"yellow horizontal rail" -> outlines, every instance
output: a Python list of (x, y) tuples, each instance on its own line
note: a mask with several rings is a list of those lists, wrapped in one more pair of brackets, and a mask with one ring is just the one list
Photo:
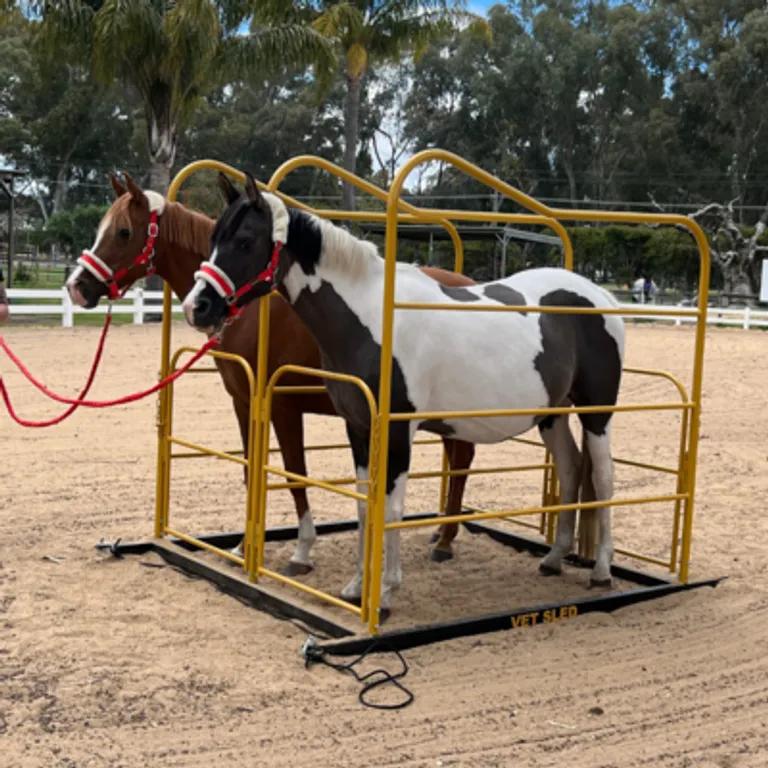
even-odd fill
[(247, 460), (223, 451), (216, 450), (175, 436), (168, 436), (169, 443), (184, 447), (194, 451), (201, 455), (213, 456), (222, 460), (230, 461), (241, 465), (248, 466)]
[(631, 460), (625, 459), (614, 458), (613, 459), (614, 463), (632, 467), (676, 475), (680, 474), (678, 468), (674, 468)]
[[(188, 452), (178, 452), (171, 454), (171, 459), (194, 459), (205, 458), (206, 454), (196, 451), (192, 451)], [(241, 456), (244, 454), (244, 450), (241, 449), (237, 450), (231, 450), (223, 451), (226, 455), (234, 457)]]
[(621, 548), (615, 548), (614, 552), (621, 555), (647, 563), (664, 567), (668, 569), (671, 568), (671, 559), (664, 560), (639, 553), (634, 551)]
[(165, 534), (175, 537), (189, 544), (201, 549), (208, 551), (224, 558), (240, 566), (244, 565), (244, 558), (226, 550), (215, 546), (211, 544), (179, 531), (169, 526), (165, 526)]
[(327, 394), (327, 390), (325, 386), (319, 385), (309, 385), (301, 386), (297, 385), (293, 386), (284, 385), (273, 388), (274, 394)]
[(464, 303), (458, 304), (423, 302), (404, 302), (394, 301), (394, 308), (408, 310), (475, 312), (514, 312), (522, 314), (534, 313), (545, 314), (572, 315), (621, 315), (654, 316), (661, 315), (673, 317), (684, 316), (698, 316), (699, 311), (694, 309), (678, 309), (668, 308), (658, 309), (609, 307), (605, 308), (595, 307), (543, 306), (486, 304), (482, 303)]
[[(407, 475), (409, 480), (432, 479), (436, 478), (508, 473), (548, 469), (554, 469), (554, 464), (550, 463), (538, 464), (505, 466), (482, 468), (473, 468), (443, 471), (439, 470), (412, 472)], [(351, 485), (357, 483), (366, 484), (370, 481), (359, 480), (353, 476), (336, 478), (322, 478), (322, 482), (335, 486), (342, 485)], [(267, 490), (287, 490), (300, 487), (307, 487), (308, 483), (298, 480), (293, 482), (283, 483), (272, 483), (267, 485)]]
[(448, 515), (435, 518), (430, 518), (405, 520), (384, 524), (384, 530), (392, 530), (421, 527), (439, 524), (447, 524), (469, 522), (488, 519), (498, 519), (527, 516), (544, 513), (558, 513), (566, 511), (595, 509), (603, 507), (631, 506), (635, 505), (667, 502), (681, 500), (687, 498), (688, 494), (681, 493), (624, 499), (599, 500), (592, 502), (582, 502), (525, 508), (516, 510), (504, 510), (467, 514)]
[[(361, 501), (367, 501), (367, 495), (335, 486), (333, 484), (288, 471), (271, 465), (265, 465), (264, 470), (268, 473), (275, 474), (300, 483), (310, 487), (316, 487), (322, 489)], [(367, 481), (360, 481), (361, 484), (369, 482)]]
[(349, 611), (362, 618), (362, 608), (355, 605), (335, 596), (315, 588), (262, 566), (258, 570), (259, 576), (265, 576), (286, 585), (291, 586), (311, 596), (335, 606)]
[(695, 403), (662, 403), (658, 404), (644, 404), (601, 406), (570, 406), (518, 409), (497, 409), (462, 411), (431, 411), (407, 413), (390, 413), (390, 421), (439, 420), (463, 418), (491, 418), (515, 416), (544, 416), (551, 415), (607, 413), (681, 410), (690, 410), (694, 407)]
[(679, 378), (668, 372), (658, 369), (653, 369), (638, 367), (623, 367), (623, 372), (635, 375), (648, 376), (662, 378), (672, 383), (678, 391), (683, 402), (689, 402), (689, 396), (686, 388)]

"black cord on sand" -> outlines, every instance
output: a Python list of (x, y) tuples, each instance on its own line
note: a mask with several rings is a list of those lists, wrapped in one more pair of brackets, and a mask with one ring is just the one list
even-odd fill
[[(305, 642), (301, 650), (307, 668), (314, 663), (320, 663), (342, 673), (351, 674), (362, 686), (357, 696), (361, 704), (370, 708), (385, 710), (394, 710), (401, 709), (411, 704), (414, 700), (414, 694), (399, 681), (405, 677), (409, 670), (406, 660), (398, 650), (392, 650), (399, 660), (402, 668), (399, 672), (393, 673), (380, 667), (362, 675), (354, 668), (371, 653), (375, 652), (378, 643), (375, 639), (358, 657), (347, 663), (339, 663), (331, 661), (327, 657), (332, 654), (327, 650), (319, 646), (315, 637), (311, 634)], [(386, 684), (395, 686), (404, 694), (405, 698), (399, 702), (391, 703), (382, 703), (371, 701), (368, 694), (375, 689)]]

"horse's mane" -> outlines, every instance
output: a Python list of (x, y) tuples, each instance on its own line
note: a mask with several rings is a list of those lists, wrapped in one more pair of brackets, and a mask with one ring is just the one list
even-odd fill
[(347, 273), (356, 277), (373, 265), (381, 265), (382, 259), (375, 244), (358, 238), (345, 229), (327, 220), (312, 216), (320, 232), (321, 238), (321, 257), (329, 267), (342, 269)]
[(207, 257), (210, 249), (210, 238), (215, 224), (214, 220), (201, 213), (189, 209), (180, 203), (166, 201), (166, 205), (160, 220), (160, 228), (161, 236), (169, 242), (196, 253)]

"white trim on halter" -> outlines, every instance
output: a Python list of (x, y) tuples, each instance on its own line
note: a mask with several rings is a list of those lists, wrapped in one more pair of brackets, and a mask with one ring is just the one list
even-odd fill
[(112, 277), (114, 273), (112, 269), (92, 251), (87, 250), (83, 250), (76, 263), (88, 271), (100, 282), (105, 283)]
[(166, 203), (166, 199), (160, 194), (156, 192), (145, 189), (144, 194), (148, 201), (149, 205), (150, 211), (157, 211), (159, 216), (163, 213)]
[(269, 206), (272, 214), (272, 242), (284, 244), (287, 242), (290, 219), (287, 208), (280, 198), (270, 193), (262, 193), (262, 197)]
[(231, 295), (235, 293), (236, 287), (233, 282), (226, 273), (212, 261), (206, 261), (201, 263), (201, 269), (196, 271), (193, 276), (196, 281), (201, 280), (211, 285), (221, 298), (227, 300)]

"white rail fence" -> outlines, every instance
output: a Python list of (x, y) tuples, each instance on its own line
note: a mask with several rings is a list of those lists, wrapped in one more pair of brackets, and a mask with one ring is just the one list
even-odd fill
[[(73, 327), (75, 315), (105, 315), (109, 304), (103, 301), (94, 309), (85, 309), (72, 303), (66, 288), (57, 289), (8, 289), (8, 294), (11, 304), (11, 316), (31, 315), (53, 317), (60, 316), (62, 327)], [(134, 324), (140, 325), (144, 323), (147, 314), (156, 314), (161, 311), (163, 295), (162, 291), (147, 291), (138, 287), (127, 292), (124, 298), (113, 303), (112, 315), (130, 315)], [(171, 311), (176, 314), (180, 314), (182, 310), (179, 302), (174, 298)]]
[[(12, 304), (11, 311), (12, 316), (31, 315), (35, 316), (60, 317), (62, 326), (71, 328), (74, 324), (74, 316), (84, 314), (105, 314), (107, 310), (107, 303), (103, 302), (94, 309), (87, 310), (73, 304), (65, 288), (48, 290), (30, 289), (9, 289), (8, 294)], [(143, 324), (146, 314), (159, 313), (162, 300), (162, 291), (147, 291), (137, 288), (129, 291), (123, 299), (114, 303), (112, 315), (130, 315), (134, 324)], [(768, 328), (768, 311), (748, 307), (738, 308), (709, 307), (707, 324), (740, 327), (746, 330), (753, 328)], [(659, 315), (641, 318), (647, 320), (670, 322), (676, 325), (695, 322), (695, 317), (671, 318)], [(174, 314), (181, 314), (181, 307), (178, 301), (174, 298), (171, 309)], [(638, 308), (638, 304), (623, 303), (619, 306), (628, 309)]]

